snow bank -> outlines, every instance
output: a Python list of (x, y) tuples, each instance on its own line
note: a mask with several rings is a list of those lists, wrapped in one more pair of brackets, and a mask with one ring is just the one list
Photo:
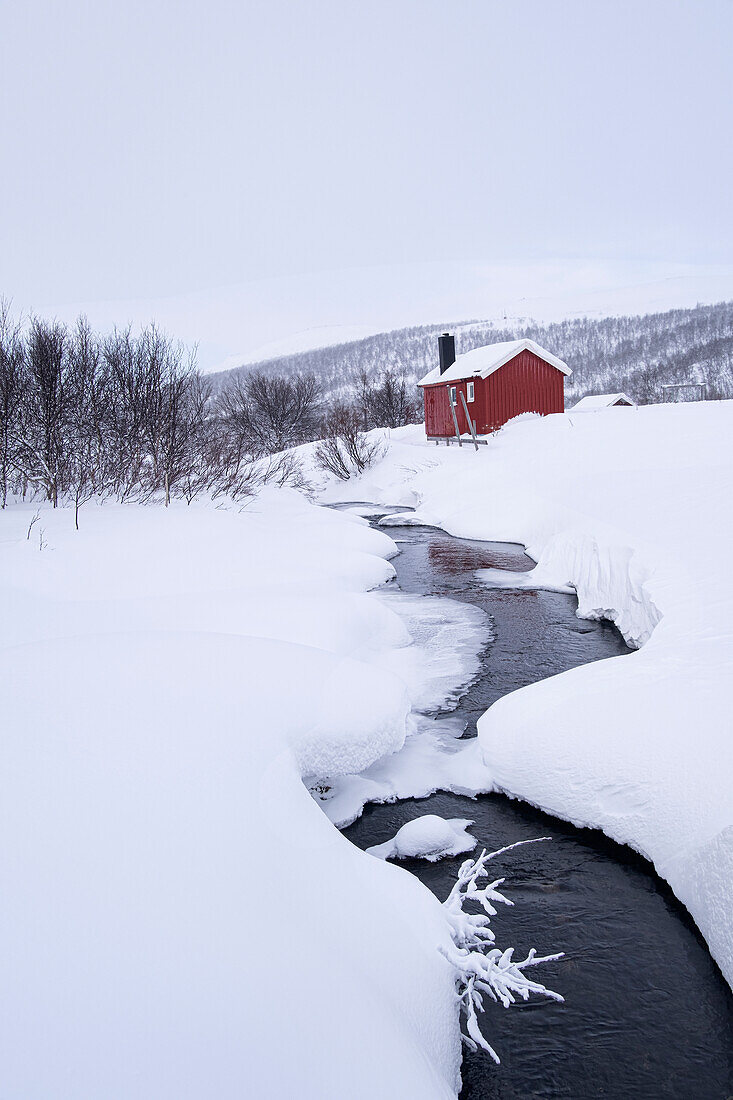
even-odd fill
[(368, 802), (390, 802), (408, 798), (424, 798), (440, 790), (472, 797), (495, 789), (492, 776), (483, 759), (478, 742), (475, 738), (459, 740), (464, 728), (449, 720), (436, 721), (415, 715), (403, 746), (397, 753), (383, 757), (359, 773), (332, 778), (312, 777), (307, 781), (310, 789), (331, 821), (340, 828), (350, 825), (360, 814)]
[(368, 591), (393, 576), (394, 543), (361, 520), (314, 507), (289, 491), (270, 491), (241, 511), (196, 506), (83, 508), (79, 533), (69, 512), (44, 510), (26, 539), (34, 508), (17, 507), (0, 514), (0, 642), (4, 705), (0, 771), (3, 901), (0, 929), (3, 1006), (0, 1046), (4, 1093), (24, 1098), (173, 1097), (452, 1097), (459, 1083), (460, 1048), (453, 970), (438, 951), (451, 943), (439, 902), (410, 875), (357, 851), (332, 826), (301, 783), (305, 773), (343, 774), (365, 769), (404, 744), (415, 684), (395, 674), (386, 655), (410, 641), (404, 618)]
[(452, 709), (479, 674), (481, 654), (493, 637), (493, 627), (487, 614), (480, 608), (443, 597), (418, 596), (395, 591), (375, 593), (375, 598), (401, 619), (406, 631), (405, 644), (375, 656), (376, 662), (398, 675), (407, 687), (412, 709), (420, 714)]
[(401, 827), (392, 839), (382, 844), (368, 848), (367, 852), (377, 858), (390, 859), (424, 858), (431, 863), (444, 858), (451, 858), (474, 850), (479, 842), (466, 831), (474, 823), (470, 819), (444, 819), (436, 815), (428, 814), (412, 820)]
[(425, 715), (451, 710), (480, 672), (480, 656), (493, 635), (489, 617), (479, 608), (441, 597), (424, 597), (389, 590), (373, 594), (375, 602), (396, 615), (404, 630), (401, 641), (395, 632), (391, 637), (393, 648), (374, 651), (365, 646), (360, 656), (397, 676), (407, 693), (409, 708), (404, 743), (389, 748), (368, 767), (334, 770), (327, 760), (321, 768), (308, 772), (307, 785), (332, 822), (341, 828), (355, 820), (367, 802), (385, 802), (403, 798), (425, 797), (439, 789), (473, 796), (492, 789), (492, 779), (473, 741), (459, 741), (465, 726), (450, 718), (435, 720)]
[(575, 588), (581, 617), (612, 619), (637, 653), (580, 668), (518, 691), (496, 703), (480, 721), (480, 740), (486, 762), (499, 787), (577, 823), (597, 827), (648, 856), (692, 914), (728, 980), (733, 984), (733, 739), (730, 735), (729, 681), (733, 660), (733, 588), (727, 563), (733, 549), (733, 513), (729, 505), (733, 475), (733, 402), (599, 410), (591, 417), (569, 413), (506, 426), (479, 450), (427, 446), (420, 427), (391, 431), (386, 458), (352, 486), (326, 486), (327, 499), (354, 493), (359, 499), (418, 508), (414, 520), (437, 524), (458, 537), (524, 542), (537, 564), (532, 577), (537, 585)]

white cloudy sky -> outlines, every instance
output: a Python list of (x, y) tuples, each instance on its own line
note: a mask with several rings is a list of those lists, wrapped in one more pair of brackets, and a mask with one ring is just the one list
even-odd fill
[[(25, 309), (109, 300), (150, 301), (244, 282), (292, 288), (310, 272), (443, 263), (540, 268), (560, 262), (577, 269), (639, 265), (639, 270), (713, 269), (730, 263), (733, 227), (730, 209), (733, 5), (730, 0), (263, 0), (188, 2), (183, 0), (1, 0), (0, 71), (2, 136), (0, 291)], [(312, 323), (361, 320), (324, 310)], [(310, 306), (304, 299), (289, 325), (307, 324)], [(278, 335), (270, 324), (256, 338)]]

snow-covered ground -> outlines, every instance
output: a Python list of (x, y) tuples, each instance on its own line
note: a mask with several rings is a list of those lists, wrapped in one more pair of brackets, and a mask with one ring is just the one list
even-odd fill
[[(576, 822), (596, 826), (649, 856), (695, 918), (729, 981), (733, 980), (733, 753), (727, 691), (733, 659), (733, 584), (730, 579), (733, 402), (558, 415), (509, 425), (479, 450), (428, 446), (419, 427), (387, 433), (387, 455), (359, 480), (324, 484), (322, 498), (417, 506), (416, 518), (465, 537), (524, 542), (537, 562), (532, 584), (577, 589), (580, 615), (611, 617), (638, 651), (546, 680), (498, 701), (481, 720), (479, 742), (458, 743), (449, 719), (436, 722), (422, 715), (470, 681), (489, 633), (485, 615), (461, 604), (385, 591), (397, 545), (358, 516), (315, 507), (290, 490), (267, 490), (245, 508), (85, 506), (77, 533), (72, 512), (16, 505), (0, 513), (0, 635), (4, 689), (2, 754), (1, 1063), (4, 1092), (27, 1099), (113, 1096), (452, 1097), (458, 1087), (460, 1050), (450, 930), (439, 902), (407, 872), (356, 850), (327, 821), (352, 818), (366, 799), (495, 786)], [(328, 787), (311, 798), (302, 780)]]
[(729, 982), (733, 983), (733, 721), (731, 717), (731, 673), (733, 669), (733, 585), (729, 559), (733, 550), (733, 401), (601, 410), (573, 417), (572, 413), (510, 424), (479, 449), (427, 445), (420, 427), (392, 431), (385, 459), (354, 483), (326, 485), (324, 499), (352, 499), (417, 507), (413, 520), (440, 526), (459, 537), (523, 542), (537, 563), (531, 581), (539, 586), (576, 588), (581, 616), (613, 619), (637, 653), (578, 668), (511, 694), (494, 704), (479, 723), (480, 746), (497, 787), (579, 824), (597, 827), (649, 857), (694, 918)]
[[(453, 1098), (459, 1083), (460, 1046), (454, 972), (442, 953), (451, 948), (450, 929), (438, 901), (410, 874), (356, 850), (330, 823), (301, 781), (304, 775), (357, 773), (400, 747), (412, 727), (411, 707), (432, 703), (470, 675), (485, 624), (477, 624), (473, 656), (456, 636), (451, 671), (427, 639), (410, 650), (410, 598), (370, 593), (393, 575), (394, 542), (359, 518), (316, 507), (290, 490), (269, 490), (245, 508), (86, 506), (77, 532), (70, 512), (19, 506), (0, 512), (0, 638), (3, 687), (1, 788), (3, 901), (0, 907), (1, 1093), (24, 1100), (176, 1097)], [(439, 624), (433, 609), (432, 627), (450, 647), (452, 611)]]

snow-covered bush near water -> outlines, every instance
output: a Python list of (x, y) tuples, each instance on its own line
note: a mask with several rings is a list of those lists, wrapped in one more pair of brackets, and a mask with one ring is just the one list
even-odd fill
[[(495, 903), (513, 905), (512, 901), (499, 891), (505, 880), (500, 878), (481, 886), (477, 885), (479, 879), (489, 876), (485, 865), (495, 857), (523, 844), (537, 841), (520, 841), (490, 853), (484, 849), (478, 859), (465, 861), (459, 870), (457, 880), (443, 906), (451, 931), (452, 947), (444, 954), (455, 970), (459, 1001), (466, 1029), (463, 1040), (471, 1050), (483, 1049), (499, 1064), (499, 1056), (483, 1035), (477, 1013), (485, 1010), (483, 994), (487, 994), (492, 1001), (508, 1008), (519, 999), (526, 1001), (533, 993), (558, 1001), (564, 1000), (561, 996), (527, 977), (524, 972), (528, 968), (562, 958), (562, 953), (539, 957), (533, 947), (524, 959), (515, 961), (513, 947), (502, 950), (495, 947), (496, 937), (490, 926), (491, 918), (497, 915)], [(476, 913), (465, 909), (467, 902), (484, 911)]]
[[(498, 1064), (501, 1059), (482, 1033), (478, 1013), (485, 1012), (484, 993), (492, 1001), (506, 1008), (535, 994), (561, 1002), (563, 998), (540, 983), (527, 977), (524, 971), (532, 967), (561, 958), (562, 953), (539, 957), (532, 948), (523, 960), (514, 960), (514, 948), (499, 949), (495, 946), (496, 936), (489, 924), (497, 914), (496, 903), (512, 906), (513, 902), (498, 890), (506, 880), (502, 877), (479, 886), (479, 880), (488, 877), (487, 864), (496, 857), (522, 845), (551, 839), (543, 836), (534, 840), (520, 841), (493, 852), (483, 850), (479, 858), (466, 860), (458, 871), (457, 880), (442, 906), (453, 943), (448, 949), (442, 946), (441, 951), (454, 969), (458, 998), (466, 1030), (461, 1038), (471, 1050), (484, 1049)], [(466, 819), (443, 819), (436, 815), (429, 814), (413, 819), (402, 826), (391, 840), (367, 849), (367, 853), (379, 859), (425, 859), (432, 862), (473, 851), (478, 841), (467, 832), (473, 821)]]

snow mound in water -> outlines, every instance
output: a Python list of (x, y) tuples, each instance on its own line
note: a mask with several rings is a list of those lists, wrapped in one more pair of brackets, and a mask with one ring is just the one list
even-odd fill
[(428, 814), (415, 819), (403, 825), (392, 839), (382, 844), (368, 848), (368, 853), (378, 858), (389, 859), (423, 858), (431, 862), (450, 857), (454, 857), (474, 850), (478, 841), (466, 831), (474, 822), (469, 819), (444, 819), (436, 815)]
[(397, 512), (385, 515), (378, 521), (380, 526), (386, 527), (393, 526), (432, 526), (439, 527), (438, 516), (432, 516), (428, 513), (422, 512), (408, 511), (410, 512)]

